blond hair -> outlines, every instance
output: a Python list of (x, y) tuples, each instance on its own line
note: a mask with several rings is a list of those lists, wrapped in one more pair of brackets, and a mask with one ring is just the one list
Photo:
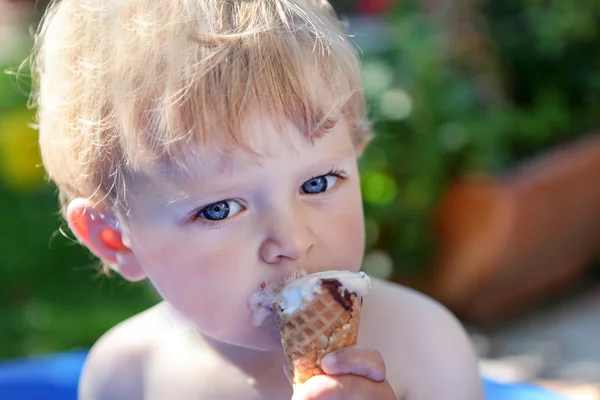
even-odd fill
[[(108, 199), (113, 207), (122, 200), (125, 177), (155, 162), (179, 164), (182, 151), (191, 144), (218, 146), (222, 149), (246, 144), (241, 125), (245, 117), (255, 109), (284, 117), (294, 122), (302, 132), (310, 136), (320, 129), (337, 110), (348, 119), (354, 144), (361, 147), (368, 139), (371, 132), (365, 127), (366, 109), (362, 92), (358, 56), (329, 4), (324, 0), (62, 0), (50, 6), (38, 30), (32, 64), (36, 86), (40, 145), (44, 164), (50, 179), (58, 185), (63, 206), (78, 196), (102, 202)], [(330, 101), (326, 102), (312, 89), (316, 80), (324, 84)]]

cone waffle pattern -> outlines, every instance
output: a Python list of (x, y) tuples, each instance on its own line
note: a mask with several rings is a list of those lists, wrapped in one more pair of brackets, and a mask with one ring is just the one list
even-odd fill
[(301, 384), (313, 376), (323, 374), (320, 365), (321, 359), (328, 353), (343, 347), (356, 344), (358, 336), (362, 298), (358, 298), (353, 292), (350, 296), (352, 307), (348, 310), (341, 304), (328, 292), (323, 290), (315, 296), (313, 300), (294, 313), (288, 315), (281, 313), (279, 308), (275, 303), (275, 309), (282, 342), (291, 377), (293, 377), (293, 385)]

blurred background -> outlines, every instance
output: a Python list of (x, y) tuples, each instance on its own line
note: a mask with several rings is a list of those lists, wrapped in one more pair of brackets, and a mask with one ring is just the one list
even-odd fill
[[(332, 3), (344, 18), (363, 57), (365, 88), (377, 137), (361, 159), (368, 242), (364, 269), (375, 276), (391, 279), (433, 296), (451, 309), (466, 325), (481, 356), (484, 371), (505, 380), (552, 380), (589, 383), (600, 382), (600, 348), (594, 342), (600, 328), (600, 297), (598, 251), (600, 244), (600, 26), (600, 2), (581, 0), (337, 0)], [(46, 182), (36, 143), (36, 131), (29, 127), (35, 112), (28, 108), (29, 76), (26, 60), (32, 41), (32, 34), (46, 2), (0, 0), (0, 70), (0, 138), (0, 360), (88, 347), (111, 326), (159, 301), (146, 283), (134, 284), (101, 274), (96, 260), (74, 241), (59, 216), (56, 189)]]

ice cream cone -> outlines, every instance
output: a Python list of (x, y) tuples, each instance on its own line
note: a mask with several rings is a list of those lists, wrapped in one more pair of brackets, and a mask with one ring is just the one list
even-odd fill
[(324, 275), (320, 276), (313, 275), (302, 278), (303, 286), (296, 282), (296, 290), (300, 290), (302, 296), (300, 304), (297, 297), (290, 308), (290, 301), (285, 301), (287, 294), (283, 292), (275, 300), (273, 304), (283, 347), (293, 385), (301, 384), (313, 376), (323, 374), (320, 364), (323, 357), (334, 350), (357, 343), (363, 297), (370, 286), (370, 280), (364, 273), (359, 277), (369, 286), (363, 285), (346, 287), (343, 281), (335, 270), (335, 276)]

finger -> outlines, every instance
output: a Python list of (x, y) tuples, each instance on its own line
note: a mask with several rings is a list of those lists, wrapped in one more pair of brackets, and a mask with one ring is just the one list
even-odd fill
[(395, 400), (396, 396), (387, 381), (381, 382), (374, 382), (363, 377), (350, 375), (338, 376), (319, 375), (311, 378), (302, 385), (299, 385), (295, 388), (292, 400), (363, 400), (367, 398), (371, 398), (381, 400)]
[(379, 352), (373, 349), (356, 346), (349, 346), (337, 350), (326, 355), (321, 362), (321, 367), (326, 374), (331, 375), (335, 375), (350, 374), (362, 376), (376, 382), (381, 382), (385, 380), (386, 374), (386, 367), (383, 358)]

